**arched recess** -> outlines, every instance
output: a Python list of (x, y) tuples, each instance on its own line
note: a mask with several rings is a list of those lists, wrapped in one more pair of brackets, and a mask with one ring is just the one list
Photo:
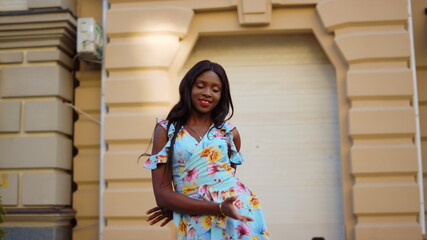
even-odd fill
[[(237, 17), (237, 12), (233, 11), (200, 13), (196, 13), (194, 16), (186, 37), (180, 42), (180, 46), (169, 70), (170, 79), (177, 79), (180, 71), (200, 36), (231, 35), (248, 34), (252, 35), (265, 34), (293, 34), (312, 33), (316, 38), (335, 69), (339, 113), (341, 165), (342, 193), (345, 228), (346, 239), (353, 239), (353, 230), (355, 223), (352, 207), (351, 191), (353, 184), (353, 179), (349, 167), (350, 138), (348, 132), (348, 124), (347, 115), (350, 107), (347, 99), (345, 85), (345, 79), (348, 68), (340, 53), (335, 45), (334, 36), (324, 28), (314, 6), (303, 8), (274, 8), (272, 12), (272, 20), (268, 26), (242, 26), (236, 21)], [(178, 80), (175, 86), (172, 83), (172, 88), (177, 88)], [(174, 96), (173, 101), (177, 100), (178, 96)], [(215, 19), (215, 24), (212, 24), (212, 19)]]

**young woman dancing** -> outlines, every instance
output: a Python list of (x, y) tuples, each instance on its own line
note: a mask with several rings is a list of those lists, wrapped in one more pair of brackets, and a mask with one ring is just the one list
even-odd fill
[[(143, 164), (145, 168), (152, 169), (152, 181), (157, 207), (148, 211), (150, 224), (154, 224), (164, 219), (163, 226), (173, 218), (178, 230), (178, 239), (269, 239), (263, 213), (258, 199), (235, 175), (237, 166), (243, 162), (243, 156), (239, 153), (241, 140), (237, 129), (231, 124), (226, 122), (233, 114), (233, 107), (228, 79), (224, 70), (219, 64), (204, 60), (193, 66), (184, 77), (179, 86), (180, 100), (171, 110), (166, 119), (158, 119), (154, 132), (152, 156)], [(231, 109), (230, 117), (226, 119)]]

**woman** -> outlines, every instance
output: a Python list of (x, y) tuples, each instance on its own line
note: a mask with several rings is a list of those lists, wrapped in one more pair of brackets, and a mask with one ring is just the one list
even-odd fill
[[(224, 70), (219, 64), (204, 60), (193, 66), (184, 77), (179, 86), (180, 100), (169, 113), (166, 120), (159, 119), (154, 131), (152, 156), (145, 162), (144, 167), (152, 170), (152, 178), (154, 193), (158, 207), (150, 210), (147, 214), (153, 214), (147, 219), (153, 224), (166, 218), (162, 226), (171, 220), (171, 211), (178, 230), (178, 239), (269, 239), (263, 214), (257, 197), (235, 176), (236, 166), (242, 164), (243, 158), (239, 152), (240, 146), (240, 136), (236, 128), (226, 121), (234, 114), (228, 79)], [(230, 117), (226, 118), (231, 107)]]

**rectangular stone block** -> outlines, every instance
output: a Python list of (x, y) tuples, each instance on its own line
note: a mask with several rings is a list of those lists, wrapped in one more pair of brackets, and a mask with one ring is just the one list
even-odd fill
[(150, 67), (167, 68), (170, 66), (179, 46), (179, 38), (176, 36), (170, 36), (162, 35), (160, 36), (150, 36), (128, 39), (130, 40), (118, 40), (116, 41), (112, 40), (106, 47), (105, 65), (108, 69), (121, 68), (135, 68)]
[(170, 91), (170, 83), (169, 79), (160, 77), (156, 79), (148, 79), (110, 80), (105, 81), (105, 99), (107, 104), (112, 103), (162, 103), (169, 104), (171, 96)]
[(411, 223), (405, 223), (407, 222), (402, 223), (396, 222), (398, 223), (381, 223), (379, 224), (373, 223), (357, 224), (355, 228), (355, 239), (376, 239), (399, 240), (418, 240), (422, 239), (421, 228), (419, 224), (415, 222)]
[(72, 109), (59, 100), (49, 100), (47, 101), (26, 101), (24, 104), (24, 130), (27, 132), (46, 132), (53, 131), (71, 135), (73, 122)]
[(166, 6), (161, 7), (144, 7), (122, 8), (113, 8), (106, 12), (108, 13), (107, 21), (107, 33), (110, 35), (124, 33), (143, 33), (164, 32), (176, 34), (181, 37), (186, 34), (192, 18), (194, 14), (192, 10), (188, 8), (181, 8)]
[(0, 102), (0, 132), (19, 132), (20, 130), (21, 118), (21, 102), (16, 101), (13, 102)]
[(350, 153), (351, 159), (351, 170), (354, 175), (368, 173), (370, 174), (387, 173), (411, 173), (415, 174), (418, 170), (417, 159), (417, 152), (415, 145), (406, 145), (401, 146), (353, 146)]
[(155, 116), (161, 116), (161, 114), (118, 114), (114, 115), (112, 114), (108, 114), (105, 118), (105, 138), (107, 142), (110, 140), (136, 140), (147, 139), (151, 138), (156, 123)]
[(22, 204), (26, 206), (49, 205), (60, 205), (62, 206), (71, 204), (71, 175), (63, 171), (55, 170), (50, 171), (42, 172), (24, 172), (22, 175)]
[(415, 182), (408, 182), (406, 183), (376, 183), (368, 184), (370, 183), (356, 184), (353, 189), (354, 201), (354, 214), (405, 214), (418, 214), (419, 210), (419, 196), (418, 187)]
[(75, 91), (75, 106), (85, 111), (99, 111), (100, 109), (100, 98), (101, 96), (100, 87), (77, 87)]
[(387, 108), (352, 108), (349, 113), (350, 135), (386, 134), (415, 134), (415, 113), (412, 107), (389, 107)]
[(26, 0), (4, 0), (0, 2), (0, 11), (21, 11), (28, 10), (28, 5)]
[(77, 212), (76, 217), (97, 217), (99, 214), (99, 189), (91, 189), (89, 190), (85, 189), (83, 190), (77, 190), (73, 195), (73, 208), (78, 211)]
[(114, 190), (106, 190), (104, 196), (104, 216), (108, 218), (109, 217), (139, 217), (146, 216), (146, 211), (151, 208), (155, 206), (156, 202), (152, 190), (129, 189), (121, 190), (116, 189)]
[(74, 132), (75, 130), (74, 142), (75, 146), (79, 147), (84, 146), (99, 146), (100, 140), (100, 127), (97, 123), (82, 117), (76, 122), (75, 121)]
[(19, 185), (18, 180), (19, 182), (19, 177), (17, 173), (0, 173), (0, 189), (1, 203), (5, 206), (14, 206), (18, 205), (18, 197), (19, 189), (18, 187)]
[(72, 149), (72, 144), (71, 140), (61, 135), (53, 135), (49, 136), (25, 137), (0, 137), (0, 151), (1, 155), (0, 168), (18, 168), (22, 169), (31, 168), (52, 168), (71, 169)]
[(377, 72), (369, 71), (349, 71), (347, 74), (347, 93), (349, 98), (353, 99), (371, 97), (377, 97), (381, 96), (384, 97), (397, 96), (409, 98), (413, 96), (413, 89), (412, 74), (409, 69), (398, 69), (400, 70), (376, 71)]
[[(94, 239), (98, 239), (99, 235), (99, 221), (97, 221), (97, 218), (91, 219), (84, 218), (80, 219), (76, 216), (78, 225), (73, 228), (72, 238), (73, 240)], [(104, 237), (105, 239), (105, 234)]]
[[(110, 240), (123, 239), (123, 236), (126, 236), (126, 240), (139, 239), (144, 235), (144, 239), (151, 239), (172, 240), (177, 239), (176, 235), (176, 231), (172, 226), (172, 229), (167, 227), (159, 227), (157, 224), (156, 226), (142, 227), (131, 227), (133, 228), (127, 227), (109, 227), (107, 226), (104, 230), (104, 240)], [(172, 225), (170, 222), (168, 225)]]
[(23, 60), (23, 52), (0, 52), (0, 63), (21, 63)]
[(142, 166), (147, 158), (148, 157), (142, 157), (138, 163), (138, 157), (142, 154), (142, 149), (141, 152), (129, 152), (125, 153), (121, 152), (121, 153), (108, 152), (104, 155), (105, 165), (105, 180), (120, 180), (143, 179), (151, 179), (151, 171), (146, 169), (142, 168)]
[(70, 57), (60, 49), (53, 49), (51, 50), (42, 50), (28, 51), (27, 54), (27, 61), (30, 62), (37, 62), (56, 61), (62, 63), (70, 69), (73, 67), (73, 62), (71, 57)]
[(410, 44), (408, 31), (402, 31), (376, 32), (375, 34), (363, 32), (359, 33), (339, 35), (335, 37), (335, 42), (348, 62), (372, 59), (397, 58), (409, 58), (410, 54)]
[(70, 72), (64, 68), (58, 65), (45, 65), (41, 66), (29, 66), (7, 67), (0, 69), (0, 93), (2, 97), (24, 97), (47, 96), (56, 96), (68, 100), (72, 100), (73, 86), (73, 80)]
[(99, 180), (99, 159), (100, 157), (99, 150), (98, 150), (91, 153), (80, 153), (75, 157), (73, 162), (74, 164), (74, 181), (78, 183), (85, 182), (98, 182)]

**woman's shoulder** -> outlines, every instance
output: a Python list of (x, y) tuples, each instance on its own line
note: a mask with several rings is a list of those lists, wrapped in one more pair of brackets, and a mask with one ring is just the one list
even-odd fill
[(224, 122), (223, 126), (222, 124), (222, 129), (225, 129), (226, 132), (230, 132), (234, 129), (236, 129), (236, 127), (233, 123), (229, 122)]
[(165, 129), (167, 129), (168, 121), (167, 119), (159, 117), (157, 117), (156, 120), (156, 124), (157, 124), (159, 125)]

